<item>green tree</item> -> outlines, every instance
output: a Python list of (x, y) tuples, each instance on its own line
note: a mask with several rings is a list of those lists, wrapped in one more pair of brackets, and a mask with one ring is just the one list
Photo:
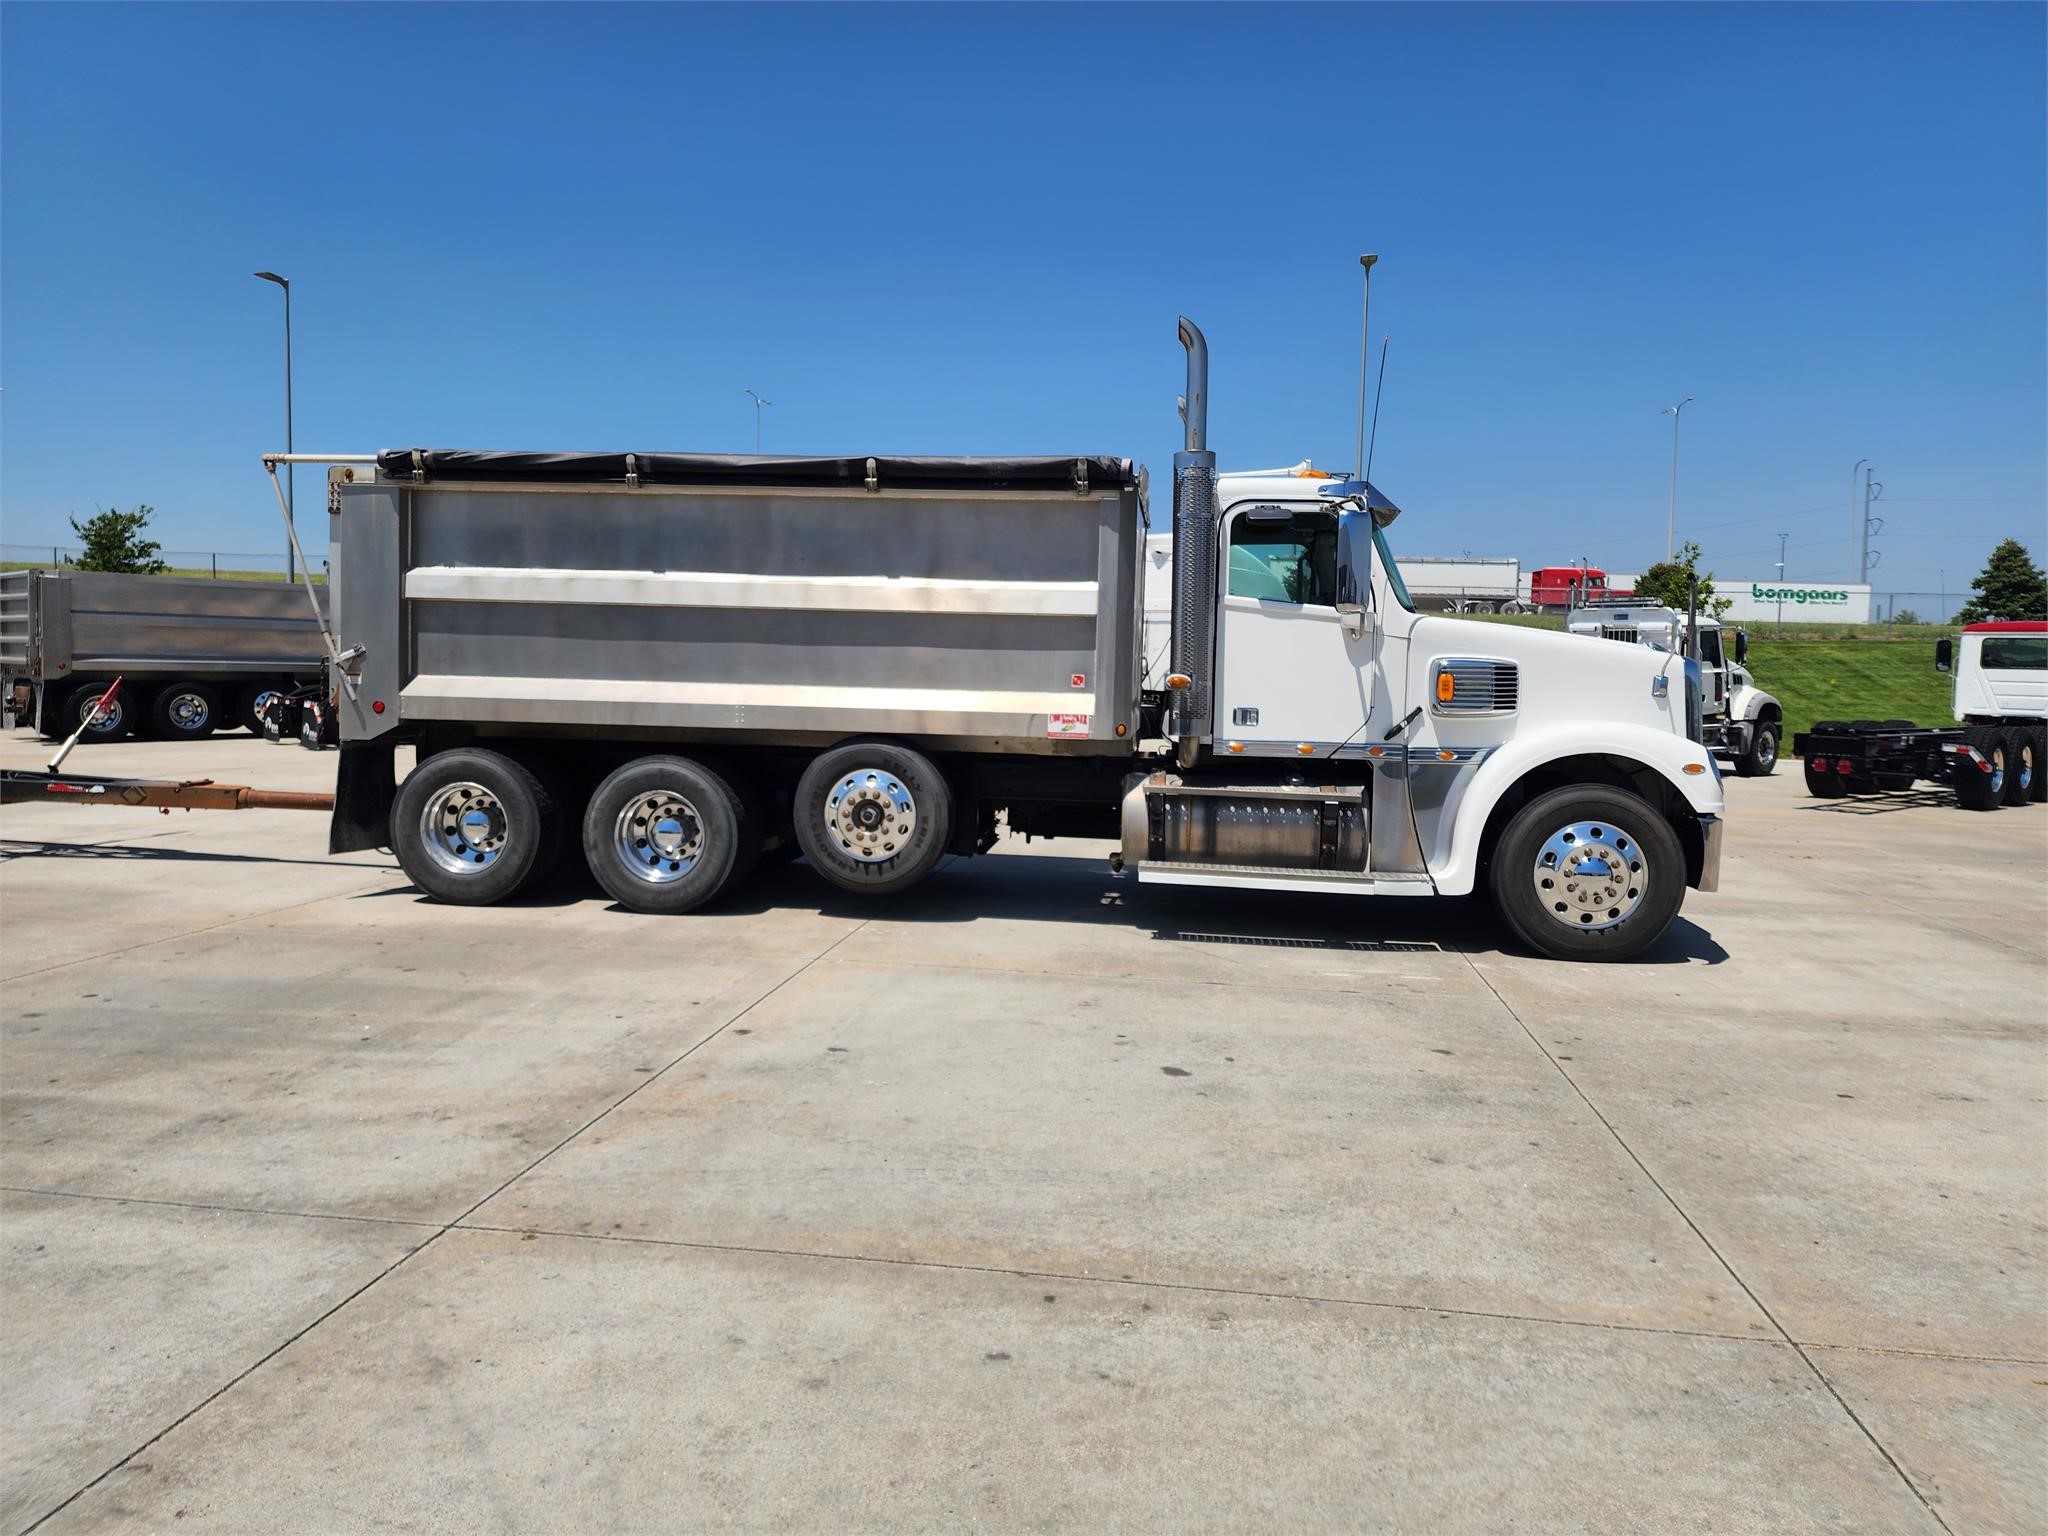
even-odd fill
[(75, 568), (85, 571), (152, 574), (164, 571), (167, 563), (157, 557), (160, 543), (141, 537), (153, 514), (153, 508), (141, 503), (133, 511), (101, 510), (82, 524), (74, 515), (69, 520), (84, 549)]
[(1918, 625), (1924, 621), (1912, 607), (1895, 610), (1891, 617), (1892, 623), (1900, 625)]
[[(1633, 590), (1636, 597), (1684, 612), (1687, 608), (1689, 582), (1696, 573), (1702, 551), (1696, 542), (1689, 541), (1681, 545), (1674, 560), (1653, 564), (1637, 578)], [(1715, 597), (1712, 573), (1708, 572), (1699, 577), (1699, 611), (1706, 616), (1719, 617), (1733, 606), (1732, 600)]]
[(2048, 618), (2048, 577), (2033, 561), (2027, 548), (2015, 539), (2006, 538), (1995, 547), (1982, 571), (1970, 584), (1977, 595), (1957, 613), (1955, 622), (1965, 624), (1994, 620)]

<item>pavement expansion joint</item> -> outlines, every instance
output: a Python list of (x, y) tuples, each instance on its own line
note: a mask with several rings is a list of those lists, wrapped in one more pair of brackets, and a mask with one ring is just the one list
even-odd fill
[(1312, 1306), (1351, 1307), (1460, 1318), (1715, 1340), (1778, 1349), (1788, 1348), (1790, 1340), (1716, 1331), (1498, 1311), (1446, 1305), (1106, 1275), (1016, 1266), (970, 1264), (952, 1261), (612, 1233), (596, 1233), (471, 1221), (464, 1217), (443, 1230), (557, 1238), (586, 1242), (663, 1247), (710, 1253), (726, 1253), (943, 1272), (975, 1274), (1299, 1303)]
[(174, 1200), (166, 1198), (5, 1185), (0, 1185), (0, 1192), (40, 1197), (144, 1206), (276, 1218), (375, 1224), (415, 1228), (438, 1232), (446, 1229), (446, 1224), (429, 1220), (373, 1216), (335, 1212), (307, 1211), (215, 1202)]
[(1898, 1459), (1843, 1396), (1804, 1345), (1792, 1337), (1787, 1328), (1632, 1147), (1564, 1066), (1474, 963), (1473, 970), (1536, 1049), (1541, 1052), (1627, 1156), (1675, 1212), (1805, 1366), (1945, 1533), (1952, 1529), (1917, 1483), (1909, 1476)]

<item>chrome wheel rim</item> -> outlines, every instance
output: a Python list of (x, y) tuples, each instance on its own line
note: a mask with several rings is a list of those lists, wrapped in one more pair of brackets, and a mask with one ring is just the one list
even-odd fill
[(615, 821), (613, 845), (616, 858), (638, 879), (657, 885), (672, 883), (691, 873), (703, 852), (705, 841), (704, 823), (692, 801), (675, 790), (660, 789), (636, 795), (620, 811)]
[(1646, 895), (1650, 871), (1643, 850), (1633, 837), (1606, 822), (1578, 821), (1556, 829), (1540, 846), (1534, 863), (1533, 880), (1539, 902), (1554, 921), (1578, 931), (1600, 931), (1621, 925), (1640, 907)]
[(91, 721), (87, 728), (89, 734), (116, 732), (122, 727), (125, 712), (123, 703), (118, 696), (95, 714), (89, 703), (84, 707), (84, 717)]
[(2035, 771), (2034, 754), (2031, 745), (2024, 745), (2020, 748), (2018, 762), (2018, 789), (2023, 792), (2030, 791)]
[(1773, 766), (1777, 756), (1777, 739), (1775, 733), (1770, 731), (1760, 731), (1755, 745), (1754, 756), (1756, 763), (1763, 767)]
[(877, 863), (895, 857), (906, 846), (918, 823), (915, 799), (897, 776), (879, 767), (861, 767), (843, 776), (831, 790), (824, 811), (825, 828), (834, 845), (859, 861)]
[(431, 797), (421, 814), (420, 839), (437, 865), (453, 875), (476, 875), (491, 867), (505, 850), (509, 834), (508, 818), (501, 802), (489, 790), (471, 781), (448, 784)]
[(268, 708), (272, 700), (278, 697), (276, 690), (263, 690), (256, 695), (253, 701), (252, 709), (259, 731), (263, 727)]
[(203, 696), (190, 692), (179, 692), (170, 699), (167, 712), (175, 728), (186, 731), (202, 728), (210, 719), (210, 706)]
[(2003, 793), (2006, 771), (2006, 753), (2002, 746), (1994, 747), (1990, 756), (1991, 766), (1991, 788), (1994, 793)]

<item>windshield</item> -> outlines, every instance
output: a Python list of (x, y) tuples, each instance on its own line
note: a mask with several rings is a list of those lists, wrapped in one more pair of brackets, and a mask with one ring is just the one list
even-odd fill
[(1374, 545), (1394, 596), (1404, 609), (1414, 612), (1414, 606), (1401, 574), (1387, 544), (1384, 534), (1384, 529), (1375, 524), (1373, 531)]

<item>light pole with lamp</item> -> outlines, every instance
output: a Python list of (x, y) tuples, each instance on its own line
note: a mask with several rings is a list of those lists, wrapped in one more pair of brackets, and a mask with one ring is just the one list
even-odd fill
[[(292, 360), (290, 306), (290, 285), (287, 279), (273, 272), (259, 271), (252, 275), (279, 286), (283, 290), (284, 306), (286, 452), (289, 456), (293, 452), (292, 407)], [(286, 504), (288, 527), (293, 521), (293, 472), (296, 466), (287, 462)], [(288, 536), (286, 552), (288, 584), (296, 581), (296, 564), (291, 540)]]
[(743, 393), (749, 396), (754, 402), (756, 414), (756, 455), (761, 452), (761, 411), (763, 407), (772, 406), (775, 402), (761, 398), (752, 388), (743, 389)]
[(1783, 640), (1782, 615), (1784, 592), (1786, 543), (1788, 536), (1782, 532), (1780, 536), (1781, 546), (1780, 557), (1777, 563), (1777, 587), (1776, 639)]
[(1678, 463), (1679, 431), (1680, 416), (1684, 404), (1693, 403), (1695, 397), (1687, 396), (1676, 405), (1663, 410), (1658, 414), (1671, 414), (1673, 418), (1673, 446), (1669, 504), (1667, 516), (1667, 545), (1665, 563), (1669, 564), (1673, 557), (1675, 546), (1675, 505)]

